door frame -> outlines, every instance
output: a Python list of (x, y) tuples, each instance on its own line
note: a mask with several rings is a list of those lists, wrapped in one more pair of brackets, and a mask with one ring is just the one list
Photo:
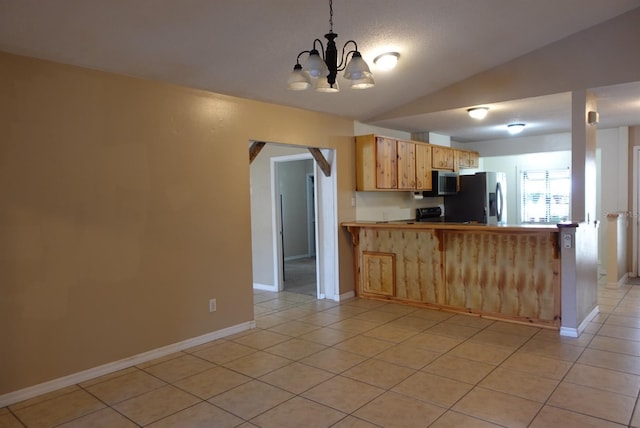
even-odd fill
[[(314, 207), (316, 221), (315, 225), (316, 243), (316, 281), (317, 287), (316, 298), (340, 301), (339, 289), (338, 254), (337, 186), (335, 173), (326, 178), (314, 160), (314, 184), (315, 190)], [(276, 167), (278, 162), (313, 159), (310, 153), (272, 157), (270, 161), (271, 195), (273, 254), (274, 287), (279, 291), (283, 291), (283, 283), (281, 274), (284, 261), (282, 254), (282, 242), (280, 236), (280, 211)], [(335, 149), (320, 149), (330, 164), (335, 165)]]
[(634, 145), (633, 150), (633, 162), (632, 195), (632, 211), (631, 215), (632, 231), (632, 257), (631, 276), (636, 277), (638, 276), (638, 269), (640, 264), (639, 243), (640, 238), (639, 235), (640, 231), (638, 225), (639, 221), (640, 197), (640, 175), (637, 170), (640, 166), (640, 147)]
[(307, 173), (305, 177), (306, 193), (307, 221), (308, 257), (315, 257), (317, 250), (316, 246), (317, 236), (316, 218), (317, 208), (315, 201), (315, 172), (313, 173)]

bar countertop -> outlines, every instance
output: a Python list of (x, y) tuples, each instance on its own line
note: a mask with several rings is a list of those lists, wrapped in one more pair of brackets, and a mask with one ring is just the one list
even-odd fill
[(557, 225), (543, 224), (538, 225), (534, 224), (515, 225), (511, 224), (501, 225), (490, 225), (479, 223), (461, 223), (433, 221), (425, 222), (420, 222), (413, 220), (395, 220), (393, 221), (365, 221), (343, 222), (342, 226), (349, 228), (364, 228), (387, 229), (406, 229), (410, 230), (419, 229), (467, 230), (472, 231), (505, 232), (556, 232), (559, 230)]

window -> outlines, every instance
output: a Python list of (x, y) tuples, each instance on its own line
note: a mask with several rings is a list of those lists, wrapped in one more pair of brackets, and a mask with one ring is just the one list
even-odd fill
[(569, 207), (571, 187), (571, 180), (570, 169), (564, 169), (525, 171), (521, 171), (521, 223), (557, 223), (569, 220)]

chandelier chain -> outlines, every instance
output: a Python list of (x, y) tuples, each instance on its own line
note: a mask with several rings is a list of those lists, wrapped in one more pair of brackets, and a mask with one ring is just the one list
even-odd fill
[(330, 32), (333, 32), (333, 11), (332, 0), (329, 1), (330, 11)]

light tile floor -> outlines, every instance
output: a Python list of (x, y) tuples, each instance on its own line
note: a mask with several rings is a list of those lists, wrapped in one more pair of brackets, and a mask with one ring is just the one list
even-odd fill
[(0, 409), (0, 427), (237, 427), (438, 427), (640, 427), (640, 412), (637, 408), (640, 388), (640, 286), (627, 285), (619, 289), (598, 288), (601, 313), (578, 339), (562, 338), (556, 331), (413, 307), (361, 299), (337, 303), (286, 292), (278, 294), (258, 291), (254, 293), (257, 328)]

